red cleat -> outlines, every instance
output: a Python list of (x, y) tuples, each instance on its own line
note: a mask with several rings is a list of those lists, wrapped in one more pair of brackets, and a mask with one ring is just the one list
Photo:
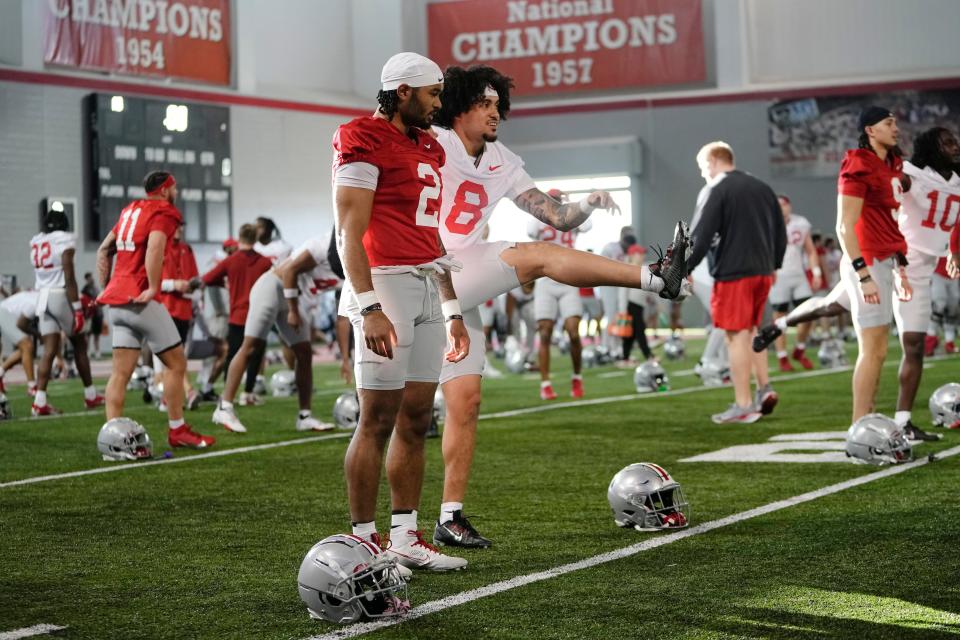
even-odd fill
[(0, 393), (5, 393), (6, 391), (4, 381), (2, 377), (0, 377)]
[(31, 412), (32, 416), (37, 417), (60, 415), (62, 412), (47, 404), (41, 407), (36, 405), (37, 404), (32, 404)]
[(779, 366), (779, 370), (782, 372), (793, 372), (794, 369), (789, 360), (786, 356), (778, 358)]
[(795, 348), (792, 354), (794, 360), (798, 361), (805, 370), (810, 370), (814, 368), (813, 363), (807, 358), (805, 354), (805, 350)]
[(574, 398), (583, 398), (584, 394), (583, 384), (582, 379), (573, 379), (571, 382), (571, 396)]
[(207, 448), (213, 446), (216, 439), (210, 436), (206, 436), (193, 432), (189, 424), (185, 424), (177, 429), (169, 429), (168, 434), (168, 442), (171, 447)]
[(554, 391), (551, 384), (546, 385), (541, 387), (540, 392), (540, 396), (541, 400), (553, 400), (557, 399), (557, 395)]
[(97, 394), (93, 399), (84, 399), (85, 407), (87, 409), (92, 409), (104, 406), (105, 404), (105, 397), (101, 395)]
[(947, 354), (952, 354), (956, 353), (956, 346), (954, 342), (955, 341), (949, 341), (945, 343), (945, 350)]
[(924, 353), (925, 357), (929, 357), (933, 356), (936, 349), (939, 343), (939, 340), (937, 336), (926, 335), (924, 341)]

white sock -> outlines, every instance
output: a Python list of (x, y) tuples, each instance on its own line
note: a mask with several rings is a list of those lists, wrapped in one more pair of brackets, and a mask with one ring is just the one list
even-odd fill
[(0, 378), (2, 378), (5, 374), (5, 370), (1, 365), (0, 367)]
[(298, 417), (299, 419), (303, 419), (311, 417), (311, 411), (309, 410), (300, 410), (298, 413)]
[(896, 411), (894, 418), (895, 423), (900, 427), (905, 426), (911, 419), (911, 411)]
[(583, 375), (574, 373), (574, 374), (571, 375), (571, 380), (577, 381), (576, 380), (582, 381), (582, 376)]
[(212, 391), (213, 391), (213, 386), (210, 382), (206, 381), (208, 382), (204, 382), (201, 388), (202, 393), (208, 393)]
[(234, 407), (233, 403), (227, 401), (221, 398), (220, 403), (220, 408), (227, 411), (233, 411)]
[(376, 528), (375, 521), (371, 521), (367, 522), (358, 522), (352, 525), (352, 534), (366, 540), (371, 541), (372, 539), (372, 535), (376, 533)]
[(47, 402), (47, 396), (46, 391), (37, 390), (33, 404), (38, 407), (46, 406)]
[(551, 380), (541, 381), (541, 389), (543, 389), (551, 386)]
[(954, 342), (956, 337), (956, 327), (952, 325), (944, 325), (944, 338), (945, 342)]
[(797, 342), (795, 346), (796, 350), (803, 351), (804, 351), (806, 346), (804, 342)]
[(410, 513), (393, 514), (391, 517), (391, 539), (392, 543), (398, 546), (405, 544), (414, 537), (417, 527), (417, 511), (415, 509)]
[(92, 400), (96, 398), (97, 392), (95, 387), (91, 385), (91, 386), (84, 388), (84, 396), (86, 400)]
[(786, 351), (777, 351), (777, 357), (780, 358), (786, 358), (788, 354), (787, 353)]
[(785, 315), (774, 320), (774, 325), (782, 331), (786, 331), (788, 327), (787, 322), (787, 318)]
[(664, 282), (662, 278), (653, 274), (650, 270), (646, 264), (641, 265), (641, 289), (649, 292), (658, 293), (664, 289)]
[(175, 420), (169, 420), (168, 423), (170, 429), (177, 429), (184, 426), (185, 422), (182, 418)]
[(445, 502), (441, 504), (441, 508), (439, 520), (440, 524), (448, 522), (452, 520), (455, 511), (462, 511), (464, 505), (460, 502)]

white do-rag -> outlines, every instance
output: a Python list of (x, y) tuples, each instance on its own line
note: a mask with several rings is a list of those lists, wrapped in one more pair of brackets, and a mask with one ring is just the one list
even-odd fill
[(403, 84), (413, 87), (420, 87), (443, 83), (443, 72), (437, 64), (428, 58), (413, 52), (402, 52), (391, 57), (382, 68), (381, 75), (382, 90), (387, 91), (396, 89)]

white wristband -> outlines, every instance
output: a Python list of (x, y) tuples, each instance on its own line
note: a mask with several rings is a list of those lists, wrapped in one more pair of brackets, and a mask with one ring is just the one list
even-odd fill
[(77, 301), (72, 303), (72, 307), (74, 311), (81, 311), (82, 309), (82, 303), (79, 301)]
[(362, 310), (380, 302), (375, 291), (372, 290), (361, 293), (354, 293), (359, 307)]
[(164, 279), (161, 283), (161, 292), (174, 292), (174, 280), (170, 279)]
[(822, 274), (822, 271), (820, 267), (813, 267), (812, 272), (814, 275), (818, 275), (818, 276)]
[(579, 207), (582, 213), (589, 215), (595, 210), (595, 207), (589, 203), (589, 198), (585, 198), (579, 201)]
[(299, 289), (295, 288), (283, 288), (283, 295), (285, 299), (295, 299), (299, 297)]
[(444, 318), (448, 318), (453, 315), (462, 315), (461, 308), (458, 299), (454, 299), (443, 302), (441, 305), (442, 314)]

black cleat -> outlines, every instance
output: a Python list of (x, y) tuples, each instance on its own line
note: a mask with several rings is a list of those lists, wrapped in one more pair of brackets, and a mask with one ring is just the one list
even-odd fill
[(942, 439), (942, 434), (937, 434), (924, 431), (915, 425), (909, 420), (903, 429), (905, 435), (908, 440), (919, 441), (937, 441)]
[(442, 524), (437, 522), (433, 537), (434, 544), (440, 546), (452, 546), (470, 548), (489, 548), (493, 543), (478, 533), (461, 510), (456, 510), (452, 520)]
[(664, 286), (658, 295), (662, 298), (672, 300), (680, 296), (687, 277), (687, 260), (690, 249), (690, 239), (689, 230), (684, 222), (680, 221), (676, 227), (673, 241), (668, 247), (665, 256), (661, 256), (657, 263), (651, 267), (651, 271), (664, 280)]
[(754, 352), (759, 353), (767, 349), (783, 332), (774, 324), (763, 326), (753, 338), (752, 348)]
[(200, 397), (200, 401), (205, 402), (213, 402), (215, 403), (219, 401), (219, 397), (217, 393), (211, 389), (210, 391), (201, 392)]

